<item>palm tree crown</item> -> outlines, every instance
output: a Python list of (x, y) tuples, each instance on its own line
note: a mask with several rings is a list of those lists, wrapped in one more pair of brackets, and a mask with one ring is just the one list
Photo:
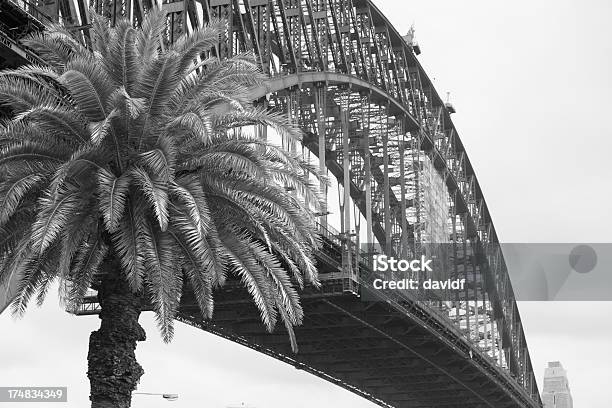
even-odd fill
[(248, 91), (266, 80), (250, 56), (242, 55), (221, 61), (211, 52), (224, 25), (215, 21), (170, 45), (163, 44), (164, 14), (153, 9), (138, 29), (125, 19), (113, 26), (103, 17), (92, 12), (92, 28), (80, 39), (61, 25), (54, 25), (24, 41), (47, 63), (43, 66), (33, 65), (0, 72), (0, 105), (8, 106), (12, 117), (0, 124), (0, 280), (19, 278), (18, 291), (12, 305), (14, 313), (22, 314), (33, 295), (41, 302), (54, 279), (71, 283), (60, 293), (68, 305), (78, 304), (88, 288), (98, 286), (114, 261), (132, 293), (144, 296), (153, 306), (163, 339), (170, 341), (183, 287), (190, 286), (205, 318), (212, 317), (214, 288), (223, 284), (228, 273), (240, 279), (251, 294), (269, 331), (280, 318), (288, 329), (301, 322), (302, 312), (295, 286), (318, 283), (312, 256), (318, 244), (313, 209), (322, 203), (316, 187), (317, 171), (298, 157), (248, 132), (252, 124), (269, 125), (285, 137), (297, 139), (301, 133), (283, 116), (252, 105)]

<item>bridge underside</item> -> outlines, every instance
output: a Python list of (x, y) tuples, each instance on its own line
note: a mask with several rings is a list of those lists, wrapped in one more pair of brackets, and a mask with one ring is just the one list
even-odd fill
[[(212, 321), (203, 319), (193, 295), (188, 291), (183, 293), (180, 310), (177, 320), (228, 339), (287, 363), (331, 382), (384, 407), (514, 408), (526, 406), (521, 395), (508, 391), (516, 387), (515, 380), (501, 371), (493, 369), (491, 356), (473, 349), (463, 332), (445, 323), (445, 318), (434, 313), (431, 301), (417, 301), (383, 298), (363, 280), (355, 281), (342, 272), (341, 249), (337, 242), (324, 237), (322, 250), (317, 253), (317, 264), (322, 285), (319, 289), (308, 287), (300, 294), (305, 317), (302, 325), (294, 328), (299, 348), (298, 354), (292, 352), (287, 332), (282, 324), (278, 324), (273, 333), (267, 332), (261, 320), (259, 313), (246, 289), (238, 281), (229, 281), (215, 296), (215, 309)], [(361, 264), (362, 276), (370, 273), (367, 265)]]
[(267, 333), (260, 320), (258, 312), (246, 293), (225, 292), (217, 299), (214, 321), (202, 321), (197, 305), (186, 298), (178, 320), (245, 345), (326, 379), (383, 406), (406, 407), (468, 407), (472, 408), (489, 407), (499, 408), (520, 406), (472, 362), (469, 354), (460, 353), (436, 337), (427, 329), (390, 304), (383, 302), (364, 302), (353, 293), (335, 294), (320, 294), (313, 292), (301, 296), (305, 317), (304, 325), (295, 329), (300, 352), (292, 354), (285, 329), (278, 326), (274, 333)]

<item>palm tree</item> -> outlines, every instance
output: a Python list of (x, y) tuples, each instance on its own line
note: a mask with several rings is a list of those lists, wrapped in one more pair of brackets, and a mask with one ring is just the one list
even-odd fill
[(152, 9), (137, 29), (125, 19), (111, 27), (107, 19), (92, 12), (90, 30), (80, 40), (62, 25), (49, 25), (46, 30), (23, 41), (46, 62), (0, 72), (0, 104), (10, 109), (11, 118), (0, 125), (0, 280), (18, 279), (18, 291), (12, 303), (13, 314), (22, 315), (32, 296), (41, 304), (52, 282), (60, 281), (60, 296), (68, 309), (77, 306), (89, 288), (98, 290), (101, 326), (90, 335), (88, 362), (92, 407), (130, 407), (131, 393), (144, 372), (134, 357), (136, 342), (146, 339), (138, 320), (143, 305), (152, 305), (163, 340), (170, 342), (183, 288), (190, 288), (205, 319), (213, 314), (213, 290), (231, 278), (241, 281), (254, 299), (267, 330), (273, 330), (278, 320), (284, 323), (294, 348), (296, 344), (292, 329), (303, 317), (296, 288), (308, 283), (319, 285), (312, 255), (318, 244), (313, 212), (321, 202), (315, 169), (296, 156), (248, 132), (257, 124), (273, 127), (283, 137), (298, 139), (301, 133), (283, 116), (252, 105), (248, 91), (266, 79), (247, 54), (220, 61), (213, 52), (224, 24), (215, 21), (170, 45), (162, 43), (165, 19), (163, 12)]

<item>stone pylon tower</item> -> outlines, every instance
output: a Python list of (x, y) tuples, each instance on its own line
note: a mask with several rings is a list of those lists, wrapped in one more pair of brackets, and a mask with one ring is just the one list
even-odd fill
[(567, 373), (559, 361), (554, 362), (549, 362), (545, 371), (543, 393), (542, 397), (544, 408), (573, 408), (573, 402), (567, 378)]

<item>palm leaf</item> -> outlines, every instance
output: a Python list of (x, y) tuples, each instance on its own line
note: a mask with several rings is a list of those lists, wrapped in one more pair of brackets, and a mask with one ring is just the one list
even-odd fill
[(59, 257), (58, 272), (58, 276), (65, 279), (71, 276), (71, 266), (74, 256), (78, 251), (89, 239), (92, 234), (97, 233), (97, 227), (90, 212), (83, 211), (69, 224), (63, 230), (61, 236), (61, 249)]
[(68, 310), (75, 310), (82, 302), (83, 297), (85, 296), (87, 291), (92, 285), (93, 277), (99, 270), (108, 251), (108, 247), (99, 236), (94, 236), (88, 241), (81, 244), (76, 257), (76, 261), (69, 278), (70, 284), (70, 289), (67, 294), (68, 296), (62, 300), (66, 305)]
[(139, 60), (136, 45), (137, 32), (128, 20), (121, 20), (114, 26), (115, 35), (109, 46), (109, 51), (108, 58), (103, 59), (110, 78), (117, 87), (124, 87), (128, 94), (132, 92), (142, 67)]
[(111, 173), (105, 169), (98, 170), (98, 195), (100, 208), (106, 227), (109, 232), (113, 233), (118, 229), (121, 218), (122, 219), (127, 201), (129, 187), (131, 179), (128, 174), (118, 177)]
[(49, 284), (56, 269), (57, 257), (56, 244), (41, 253), (37, 255), (30, 251), (20, 263), (16, 276), (18, 276), (16, 294), (15, 298), (11, 301), (12, 314), (22, 317), (31, 298), (36, 292), (41, 291), (41, 298), (45, 296), (45, 286)]
[(213, 287), (210, 270), (214, 267), (213, 253), (207, 252), (198, 257), (194, 254), (190, 245), (180, 234), (169, 231), (171, 235), (180, 249), (180, 253), (184, 260), (182, 264), (183, 269), (193, 289), (193, 293), (195, 297), (203, 317), (208, 319), (212, 318), (214, 306), (212, 294)]
[(182, 272), (178, 263), (176, 262), (172, 237), (168, 232), (156, 232), (153, 226), (148, 224), (145, 229), (147, 237), (145, 249), (145, 266), (147, 270), (145, 283), (156, 314), (156, 319), (164, 342), (170, 342), (174, 334), (173, 321), (178, 309), (182, 284)]
[(77, 187), (66, 183), (58, 192), (57, 196), (53, 197), (49, 191), (39, 201), (40, 210), (36, 220), (32, 226), (32, 234), (31, 238), (35, 253), (42, 254), (59, 235), (62, 229), (70, 222), (72, 217), (78, 212), (82, 205), (81, 190)]
[(164, 185), (153, 178), (143, 169), (135, 166), (130, 172), (131, 177), (136, 186), (143, 192), (145, 197), (149, 204), (153, 209), (161, 230), (164, 231), (167, 229), (168, 221), (168, 186)]
[(224, 254), (231, 269), (241, 280), (247, 288), (259, 310), (261, 318), (268, 331), (272, 331), (276, 323), (277, 312), (274, 306), (274, 298), (271, 291), (270, 282), (267, 280), (265, 271), (257, 262), (250, 253), (248, 245), (236, 239), (236, 235), (235, 231), (228, 231), (221, 237), (224, 248)]
[(32, 173), (28, 174), (22, 175), (14, 179), (10, 179), (0, 183), (0, 226), (4, 225), (17, 209), (22, 199), (29, 191), (38, 186), (46, 179), (44, 174), (37, 173)]
[(166, 25), (166, 12), (156, 7), (154, 7), (148, 11), (142, 23), (141, 28), (137, 33), (136, 42), (137, 49), (143, 63), (147, 64), (151, 61), (157, 58), (161, 44), (161, 37)]
[(79, 143), (86, 142), (88, 138), (82, 121), (79, 121), (77, 116), (74, 111), (69, 111), (64, 108), (56, 106), (42, 106), (38, 105), (15, 116), (14, 120), (33, 120), (37, 127), (47, 133), (53, 133), (58, 134), (64, 141), (74, 145)]
[(127, 277), (128, 282), (133, 292), (140, 292), (143, 287), (143, 281), (145, 273), (144, 264), (144, 250), (146, 243), (145, 227), (146, 221), (145, 212), (142, 204), (137, 201), (135, 202), (129, 202), (125, 207), (125, 212), (118, 229), (112, 236), (113, 247), (115, 250)]
[(99, 55), (105, 59), (108, 55), (108, 45), (110, 41), (110, 29), (109, 31), (110, 22), (108, 18), (100, 14), (96, 13), (94, 9), (90, 8), (88, 13), (92, 26), (90, 30), (91, 46), (94, 53)]
[(209, 21), (209, 22), (201, 28), (189, 34), (181, 36), (172, 46), (170, 50), (175, 52), (181, 56), (177, 69), (181, 74), (186, 74), (188, 69), (195, 59), (205, 52), (210, 50), (213, 46), (218, 45), (220, 33), (226, 30), (226, 23), (218, 20)]
[(108, 75), (105, 71), (93, 58), (73, 58), (67, 65), (67, 70), (57, 79), (61, 84), (67, 88), (82, 114), (90, 120), (94, 122), (98, 122), (104, 120), (109, 114), (105, 108), (107, 100), (110, 94), (108, 85), (109, 79)]
[(137, 139), (138, 150), (140, 150), (143, 140), (142, 140), (146, 133), (152, 117), (158, 117), (163, 113), (163, 109), (165, 105), (180, 81), (181, 77), (177, 72), (178, 61), (178, 55), (174, 53), (167, 53), (163, 58), (153, 61), (150, 67), (145, 68), (141, 79), (135, 92), (135, 97), (142, 97), (146, 99), (146, 107), (142, 115), (142, 123), (140, 126), (140, 134)]

